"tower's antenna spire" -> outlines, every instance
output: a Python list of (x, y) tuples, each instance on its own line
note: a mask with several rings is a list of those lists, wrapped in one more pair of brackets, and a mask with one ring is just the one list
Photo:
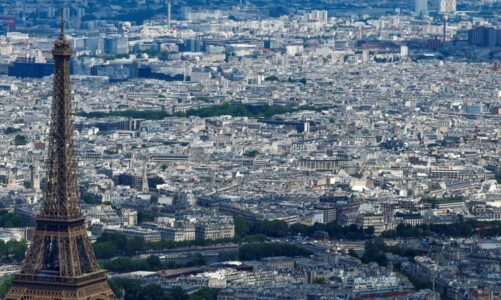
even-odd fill
[(60, 20), (60, 36), (63, 37), (64, 37), (64, 28), (65, 24), (64, 15), (64, 0), (61, 0), (60, 15), (61, 13)]
[(169, 29), (171, 25), (171, 12), (172, 0), (167, 0), (167, 12), (168, 24)]

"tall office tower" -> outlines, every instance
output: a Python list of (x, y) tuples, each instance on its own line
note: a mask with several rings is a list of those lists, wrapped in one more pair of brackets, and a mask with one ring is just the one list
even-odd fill
[(74, 152), (73, 129), (70, 83), (70, 59), (72, 52), (69, 41), (64, 36), (64, 21), (61, 17), (61, 33), (55, 44), (53, 51), (55, 66), (52, 107), (47, 166), (47, 182), (44, 193), (44, 197), (40, 213), (36, 216), (36, 226), (32, 241), (20, 272), (14, 276), (11, 289), (5, 298), (7, 300), (47, 300), (51, 299), (68, 300), (82, 300), (86, 299), (101, 300), (116, 299), (107, 282), (105, 271), (101, 269), (95, 256), (92, 247), (85, 225), (85, 217), (80, 210), (76, 178), (76, 164)]
[(456, 7), (457, 5), (456, 0), (441, 0), (440, 5), (440, 13), (444, 14), (455, 13), (456, 11)]
[(415, 0), (415, 12), (416, 16), (421, 17), (426, 16), (428, 13), (428, 0)]

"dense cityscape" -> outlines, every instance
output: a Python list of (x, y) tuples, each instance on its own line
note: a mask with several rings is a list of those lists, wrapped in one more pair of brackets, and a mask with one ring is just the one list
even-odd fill
[[(71, 0), (14, 0), (0, 2), (0, 149), (0, 299), (115, 299), (174, 299), (255, 300), (288, 299), (501, 299), (501, 0), (367, 0), (291, 1)], [(82, 278), (88, 275), (97, 283), (72, 283), (79, 288), (63, 296), (41, 292), (21, 297), (39, 278)]]

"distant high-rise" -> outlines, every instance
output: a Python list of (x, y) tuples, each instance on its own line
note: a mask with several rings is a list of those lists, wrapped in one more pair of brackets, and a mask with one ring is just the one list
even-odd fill
[(451, 13), (455, 13), (456, 11), (457, 4), (456, 0), (441, 0), (440, 5), (440, 13), (446, 14)]
[(367, 49), (363, 50), (362, 55), (362, 62), (365, 63), (369, 62), (370, 57), (369, 52), (369, 50), (365, 50)]
[(499, 29), (488, 27), (478, 27), (472, 29), (468, 31), (468, 40), (469, 44), (484, 47), (494, 47), (501, 46), (501, 29)]
[(128, 39), (126, 36), (112, 36), (110, 37), (106, 37), (104, 40), (104, 53), (108, 54), (109, 55), (120, 55), (129, 54)]
[(46, 182), (44, 197), (40, 213), (36, 216), (36, 226), (31, 244), (20, 272), (13, 277), (11, 289), (4, 299), (9, 300), (71, 300), (107, 300), (116, 299), (107, 282), (105, 271), (101, 269), (93, 251), (91, 243), (86, 231), (85, 218), (80, 209), (76, 177), (76, 163), (74, 150), (72, 112), (70, 82), (70, 60), (72, 53), (70, 43), (64, 36), (64, 23), (62, 17), (61, 24), (61, 33), (54, 46), (53, 53), (55, 64), (51, 122), (50, 127)]
[(427, 15), (428, 13), (428, 0), (416, 0), (415, 3), (415, 12), (416, 16), (422, 17)]
[(308, 15), (308, 19), (313, 21), (326, 22), (328, 19), (328, 11), (326, 10), (312, 10)]
[(400, 56), (403, 58), (408, 56), (409, 50), (408, 46), (404, 45), (402, 45), (400, 49)]

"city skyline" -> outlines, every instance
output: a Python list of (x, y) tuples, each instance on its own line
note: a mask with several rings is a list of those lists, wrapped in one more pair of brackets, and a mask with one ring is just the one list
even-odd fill
[(119, 299), (231, 300), (312, 299), (496, 299), (500, 296), (501, 229), (501, 5), (500, 1), (400, 0), (370, 1), (244, 1), (90, 0), (65, 2), (46, 0), (20, 0), (0, 4), (0, 117), (5, 119), (0, 128), (0, 298), (17, 299), (29, 293), (33, 299), (112, 299), (114, 294)]

